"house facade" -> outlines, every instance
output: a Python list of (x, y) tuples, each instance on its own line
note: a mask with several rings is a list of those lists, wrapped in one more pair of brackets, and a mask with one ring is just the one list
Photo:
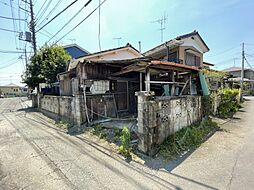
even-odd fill
[(174, 62), (190, 66), (193, 66), (202, 68), (204, 67), (203, 62), (203, 54), (209, 51), (208, 47), (202, 38), (197, 31), (193, 31), (193, 32), (183, 35), (179, 36), (160, 45), (144, 53), (145, 56), (151, 57), (154, 59), (164, 61)]
[[(244, 84), (244, 89), (245, 93), (252, 94), (254, 94), (254, 70), (252, 69), (247, 68), (245, 69), (244, 70), (244, 75), (243, 79), (245, 86)], [(234, 85), (239, 87), (241, 79), (241, 67), (231, 67), (223, 70), (225, 72), (229, 73), (230, 77), (228, 80), (229, 82), (232, 86)]]
[(27, 89), (23, 87), (21, 87), (12, 83), (11, 84), (2, 86), (0, 86), (0, 95), (2, 95), (4, 97), (16, 97), (25, 96), (27, 93)]

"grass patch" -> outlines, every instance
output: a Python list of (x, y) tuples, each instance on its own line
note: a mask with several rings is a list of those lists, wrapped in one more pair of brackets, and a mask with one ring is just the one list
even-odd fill
[(103, 125), (99, 124), (97, 124), (93, 126), (90, 130), (90, 132), (94, 135), (98, 136), (99, 138), (104, 139), (111, 143), (114, 142), (112, 143), (120, 144), (121, 129), (116, 128), (108, 129), (103, 127)]
[(182, 129), (174, 134), (169, 136), (160, 146), (159, 154), (163, 156), (164, 158), (168, 158), (171, 159), (183, 154), (187, 151), (194, 149), (201, 145), (202, 142), (206, 139), (209, 134), (217, 129), (218, 129), (218, 125), (209, 118), (202, 120), (201, 122)]
[(66, 121), (60, 121), (55, 125), (58, 127), (62, 129), (70, 129), (73, 125), (70, 123)]

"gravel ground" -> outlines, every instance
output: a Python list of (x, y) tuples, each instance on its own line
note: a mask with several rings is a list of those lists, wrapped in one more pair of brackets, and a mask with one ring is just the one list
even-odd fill
[(97, 139), (93, 139), (85, 134), (70, 136), (60, 129), (55, 127), (54, 121), (31, 109), (27, 109), (31, 103), (22, 98), (0, 99), (0, 188), (5, 190), (14, 189), (126, 189), (246, 189), (253, 189), (254, 183), (253, 177), (254, 171), (254, 143), (253, 139), (254, 131), (253, 127), (254, 119), (253, 115), (254, 111), (254, 98), (248, 98), (249, 100), (244, 103), (244, 108), (236, 114), (234, 120), (218, 120), (222, 125), (223, 130), (216, 133), (198, 149), (178, 164), (171, 162), (161, 164), (157, 159), (148, 159), (140, 160), (143, 164), (134, 161), (126, 162), (123, 158), (111, 151), (110, 146)]

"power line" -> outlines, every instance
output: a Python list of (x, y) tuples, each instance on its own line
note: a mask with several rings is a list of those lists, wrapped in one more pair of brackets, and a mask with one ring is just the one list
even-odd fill
[[(12, 19), (13, 18), (15, 18), (13, 7), (12, 0), (10, 0), (11, 10)], [(17, 26), (16, 25), (15, 20), (11, 20), (13, 21), (13, 28), (15, 32), (17, 30)], [(14, 34), (16, 48), (18, 48), (17, 43), (16, 35)]]
[(253, 69), (253, 68), (248, 61), (244, 55), (244, 58), (251, 69)]
[(100, 12), (101, 12), (100, 6), (101, 0), (99, 0), (99, 16), (98, 21), (99, 19), (98, 24), (98, 37), (99, 49), (101, 52), (101, 45), (100, 34), (101, 30), (100, 32), (101, 29), (101, 25), (100, 22), (101, 16)]
[(108, 0), (104, 0), (102, 3), (101, 2), (99, 6), (98, 6), (88, 15), (80, 22), (74, 27), (70, 30), (63, 36), (58, 40), (54, 43), (56, 43), (60, 41), (61, 40), (70, 33), (74, 30), (80, 25), (94, 13), (99, 7), (107, 1)]
[[(8, 53), (12, 54), (13, 52), (13, 54), (17, 53), (21, 53), (21, 54), (26, 52), (21, 51), (17, 51), (7, 50), (0, 50), (0, 53)], [(28, 51), (27, 53), (29, 53)]]
[(52, 1), (53, 0), (50, 0), (46, 6), (45, 7), (41, 14), (41, 16), (40, 14), (36, 20), (36, 23), (38, 23), (38, 22), (43, 16), (47, 10)]
[(41, 7), (40, 8), (40, 9), (37, 14), (38, 15), (39, 15), (47, 1), (48, 0), (45, 0)]
[(9, 32), (19, 33), (20, 32), (8, 29), (0, 28), (0, 30), (4, 31)]
[(27, 22), (26, 19), (16, 18), (7, 17), (3, 16), (0, 16), (0, 18), (4, 19), (13, 20), (18, 20)]
[(76, 14), (69, 19), (67, 23), (62, 26), (62, 28), (57, 31), (48, 41), (49, 42), (51, 40), (65, 28), (77, 15), (81, 13), (81, 12), (86, 6), (90, 4), (92, 0), (88, 0), (90, 1), (87, 1), (83, 7), (80, 7), (82, 8), (78, 10)]
[(70, 4), (57, 14), (50, 20), (36, 31), (37, 33), (39, 31), (50, 23), (64, 12), (79, 0), (76, 0), (74, 1)]
[(19, 59), (15, 58), (15, 61), (13, 61), (7, 65), (1, 66), (0, 65), (0, 69), (6, 68), (19, 62)]
[(239, 48), (239, 46), (235, 47), (233, 47), (225, 50), (214, 55), (208, 56), (205, 58), (209, 58), (217, 56), (225, 53), (237, 48)]
[(60, 4), (63, 0), (59, 0), (48, 14), (38, 25), (40, 25), (38, 26), (42, 25), (43, 22), (47, 20), (48, 20), (48, 19), (55, 10)]

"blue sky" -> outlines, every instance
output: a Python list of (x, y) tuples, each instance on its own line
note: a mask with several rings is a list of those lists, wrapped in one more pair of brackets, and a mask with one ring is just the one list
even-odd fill
[[(129, 42), (138, 49), (138, 41), (142, 41), (142, 52), (146, 51), (161, 43), (160, 38), (159, 24), (151, 22), (160, 18), (164, 15), (168, 16), (164, 32), (164, 42), (179, 35), (197, 30), (210, 48), (210, 52), (205, 54), (205, 61), (216, 64), (215, 69), (222, 69), (234, 65), (234, 57), (236, 66), (240, 66), (241, 62), (241, 43), (246, 42), (246, 54), (254, 55), (254, 27), (253, 23), (254, 15), (254, 0), (159, 0), (108, 0), (101, 6), (101, 44), (102, 50), (113, 48), (118, 46), (117, 41), (112, 38), (121, 37), (120, 44), (122, 46)], [(64, 38), (60, 43), (67, 44), (71, 43), (71, 39), (75, 39), (77, 44), (91, 52), (99, 51), (98, 34), (98, 10), (75, 30)], [(18, 60), (19, 54), (8, 54), (0, 53), (0, 85), (7, 84), (11, 82), (19, 84), (20, 80), (20, 76), (24, 70), (24, 61)], [(88, 1), (79, 0), (78, 2), (47, 26), (39, 33), (37, 33), (37, 41), (39, 47), (48, 41), (51, 35), (49, 33), (54, 34)], [(16, 47), (23, 48), (25, 43), (18, 40), (14, 33), (6, 32), (0, 30), (1, 37), (0, 50), (7, 50), (16, 51)], [(50, 0), (47, 0), (43, 7), (44, 1), (38, 0), (33, 0), (35, 16), (39, 19), (37, 28), (39, 28), (40, 24), (56, 4), (59, 0), (53, 0), (42, 15), (44, 8)], [(100, 0), (93, 0), (71, 23), (55, 37), (60, 38), (62, 36), (90, 13), (98, 4)], [(0, 0), (0, 16), (12, 17), (10, 5), (10, 0)], [(13, 30), (13, 21), (0, 18), (0, 28)], [(18, 19), (18, 4), (25, 9), (25, 4), (18, 0), (11, 0), (14, 8), (14, 16)], [(49, 19), (73, 1), (74, 0), (62, 0), (61, 4), (57, 7)], [(16, 21), (16, 30), (23, 31), (27, 28), (25, 23)], [(248, 62), (254, 66), (254, 57), (247, 56)], [(20, 18), (26, 18), (24, 11), (20, 11)], [(27, 43), (27, 51), (31, 51), (31, 45)], [(54, 40), (49, 41), (54, 43)]]

